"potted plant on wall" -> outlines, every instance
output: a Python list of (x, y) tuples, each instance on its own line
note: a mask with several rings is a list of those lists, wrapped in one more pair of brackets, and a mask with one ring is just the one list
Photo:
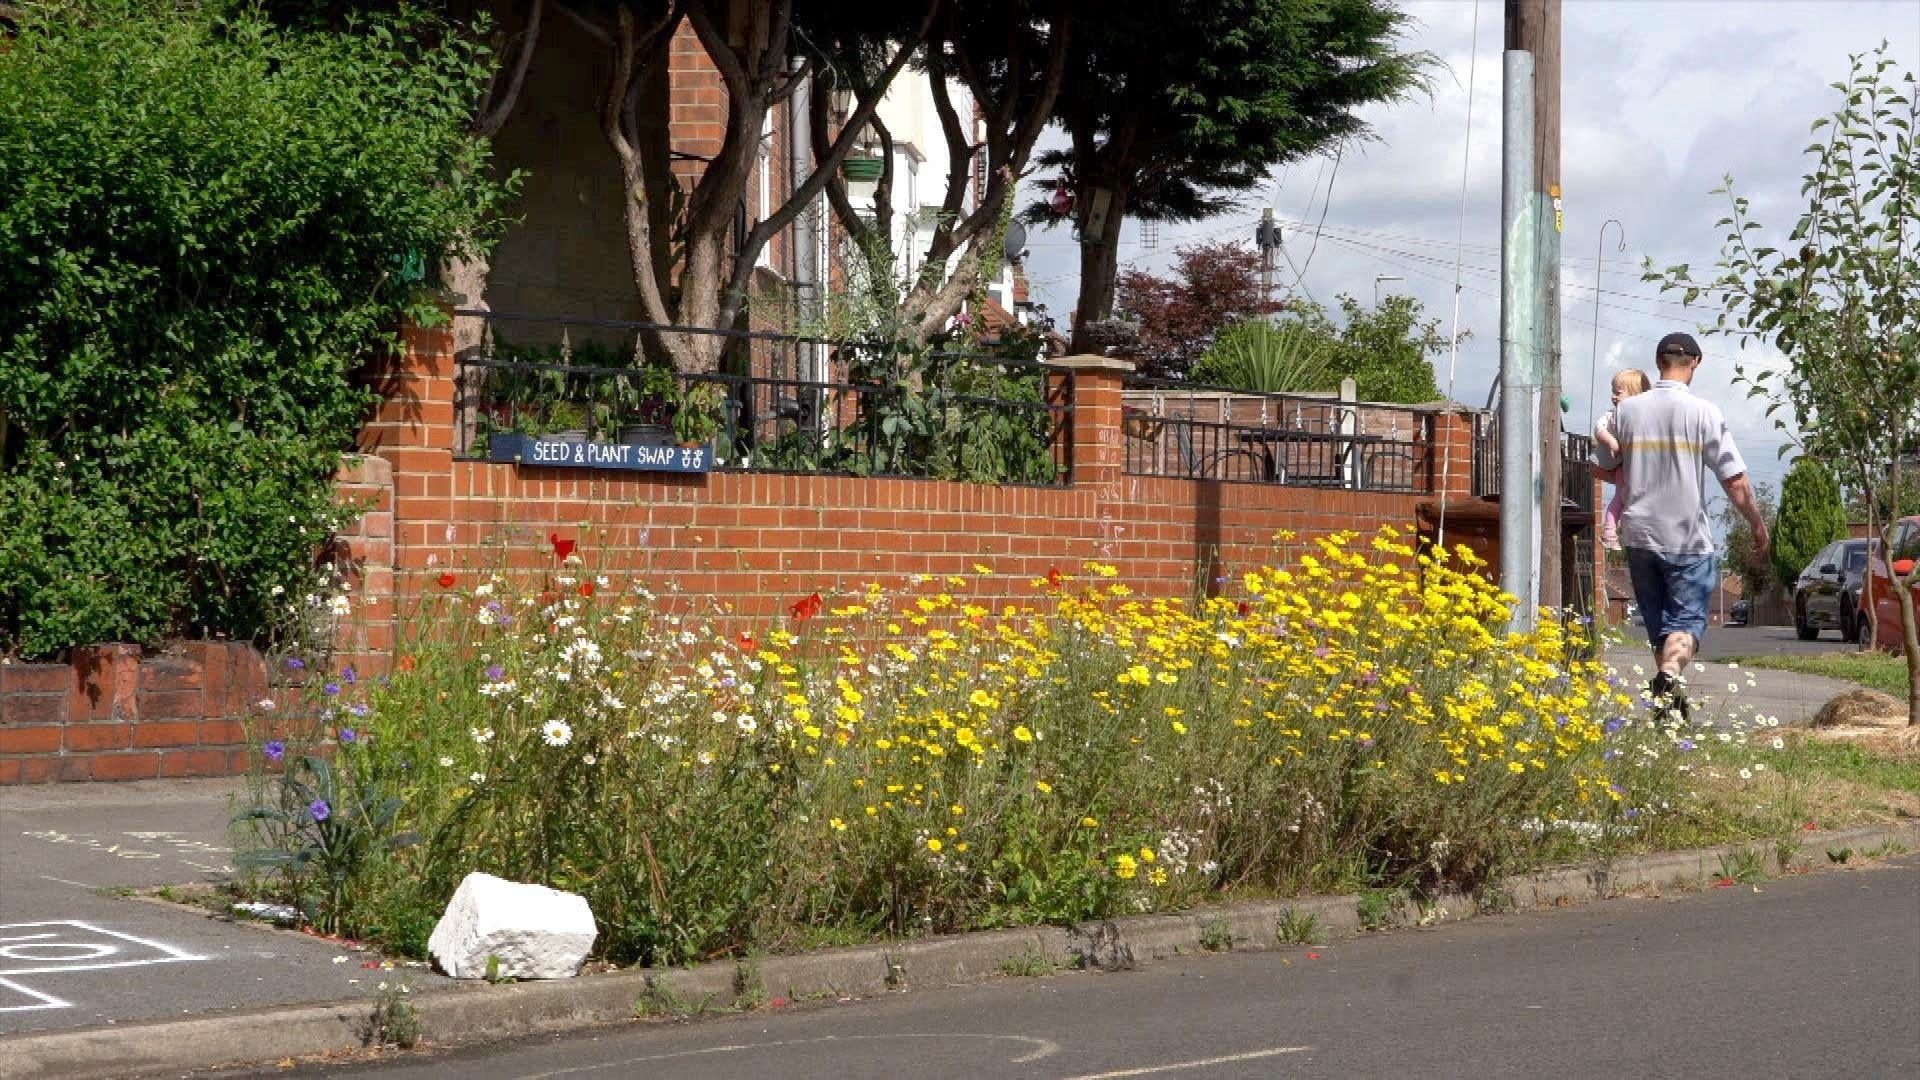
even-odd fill
[(702, 382), (688, 386), (677, 396), (671, 426), (674, 439), (683, 447), (700, 446), (712, 441), (721, 428), (721, 406), (722, 396), (720, 387), (712, 383)]
[(657, 366), (647, 366), (621, 379), (619, 384), (622, 420), (618, 438), (624, 443), (647, 445), (665, 445), (674, 436), (669, 422), (676, 397), (676, 377), (670, 369)]
[(590, 418), (587, 408), (579, 403), (564, 400), (553, 402), (548, 409), (544, 425), (546, 438), (569, 442), (584, 442), (587, 438), (587, 430)]

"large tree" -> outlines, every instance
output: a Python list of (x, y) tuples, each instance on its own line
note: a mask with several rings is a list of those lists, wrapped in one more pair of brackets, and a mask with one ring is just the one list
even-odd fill
[[(1806, 207), (1788, 235), (1771, 239), (1728, 179), (1720, 190), (1731, 199), (1731, 211), (1717, 223), (1727, 230), (1712, 277), (1701, 281), (1684, 265), (1647, 275), (1692, 302), (1706, 297), (1719, 309), (1711, 328), (1774, 345), (1787, 362), (1762, 368), (1735, 368), (1753, 395), (1770, 399), (1769, 415), (1812, 456), (1829, 463), (1853, 486), (1900, 492), (1912, 470), (1909, 457), (1920, 443), (1920, 149), (1915, 144), (1920, 112), (1914, 73), (1896, 74), (1885, 45), (1871, 55), (1855, 56), (1849, 78), (1834, 85), (1844, 99), (1834, 113), (1813, 123), (1815, 141), (1807, 147), (1811, 168), (1800, 188)], [(1896, 588), (1908, 671), (1910, 724), (1920, 725), (1920, 647), (1911, 588), (1920, 582), (1918, 566)]]
[(1132, 341), (1113, 350), (1134, 362), (1143, 375), (1176, 379), (1188, 373), (1213, 346), (1217, 335), (1231, 324), (1278, 311), (1281, 306), (1266, 299), (1259, 278), (1259, 258), (1244, 243), (1222, 240), (1177, 247), (1172, 276), (1164, 277), (1135, 267), (1119, 277), (1117, 311), (1136, 327)]
[[(1068, 213), (1080, 240), (1080, 288), (1073, 333), (1075, 349), (1091, 348), (1087, 325), (1107, 318), (1114, 305), (1120, 225), (1126, 216), (1159, 221), (1191, 221), (1220, 213), (1278, 165), (1337, 147), (1366, 133), (1357, 111), (1366, 104), (1397, 99), (1418, 86), (1427, 58), (1398, 50), (1397, 37), (1407, 18), (1384, 0), (1171, 0), (1160, 4), (1109, 4), (1075, 35), (1069, 69), (1076, 73), (1063, 88), (1056, 112), (1070, 145), (1040, 157), (1075, 198)], [(1028, 211), (1034, 220), (1059, 220), (1052, 203), (1043, 201)]]
[[(911, 13), (804, 0), (605, 0), (591, 7), (562, 7), (565, 13), (610, 50), (609, 78), (600, 103), (601, 125), (619, 169), (630, 261), (642, 316), (648, 323), (729, 328), (744, 314), (759, 252), (823, 192), (868, 126), (887, 87), (923, 48), (943, 0), (917, 0), (904, 8)], [(761, 137), (773, 107), (788, 100), (812, 74), (812, 60), (801, 38), (814, 17), (847, 33), (864, 27), (866, 45), (880, 54), (864, 80), (871, 91), (857, 100), (838, 133), (817, 151), (813, 172), (741, 236), (734, 237), (734, 218), (759, 159)], [(726, 97), (722, 144), (683, 198), (670, 174), (666, 96), (661, 82), (673, 37), (683, 24), (690, 25), (721, 78)], [(716, 364), (725, 340), (706, 334), (660, 334), (654, 345), (681, 371), (711, 370)]]
[(1783, 481), (1776, 523), (1772, 533), (1772, 552), (1775, 577), (1782, 583), (1792, 583), (1826, 545), (1847, 536), (1847, 524), (1838, 482), (1830, 469), (1815, 457), (1803, 455), (1794, 461)]
[[(1016, 186), (1051, 115), (1062, 85), (1076, 20), (1073, 0), (952, 0), (941, 7), (918, 67), (927, 79), (949, 162), (942, 199), (934, 213), (930, 239), (909, 279), (897, 283), (891, 256), (899, 239), (893, 235), (894, 136), (876, 113), (867, 126), (884, 162), (871, 215), (860, 213), (849, 196), (844, 176), (829, 175), (824, 188), (837, 221), (852, 239), (856, 255), (869, 261), (864, 274), (898, 289), (896, 319), (904, 334), (923, 343), (941, 332), (962, 305), (999, 266), (1004, 223)], [(816, 64), (814, 101), (826, 101), (837, 91), (859, 104), (882, 97), (885, 51), (874, 46), (879, 35), (870, 16), (823, 27), (812, 39), (823, 48)], [(816, 107), (811, 116), (815, 153), (824, 155), (831, 145), (828, 111)], [(912, 29), (902, 21), (884, 37), (902, 40)], [(971, 116), (962, 116), (968, 102), (955, 100), (956, 85), (971, 99)]]

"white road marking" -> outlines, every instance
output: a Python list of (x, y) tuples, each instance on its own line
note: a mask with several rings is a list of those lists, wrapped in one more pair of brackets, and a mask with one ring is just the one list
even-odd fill
[(1308, 1050), (1305, 1045), (1273, 1048), (1217, 1057), (1076, 1076), (1067, 1080), (1109, 1080), (1207, 1067), (1260, 1059)]
[[(73, 1007), (73, 1003), (24, 985), (9, 976), (101, 970), (210, 959), (169, 945), (76, 920), (48, 920), (42, 921), (0, 924), (0, 987), (32, 1000), (26, 1004), (0, 1005), (0, 1013)], [(153, 950), (153, 954), (141, 956), (131, 950), (130, 945)], [(76, 934), (75, 930), (97, 936), (91, 940)], [(20, 966), (2, 966), (9, 962)]]
[(639, 1056), (619, 1060), (565, 1068), (523, 1076), (520, 1080), (542, 1080), (652, 1062), (725, 1053), (838, 1042), (875, 1041), (902, 1039), (982, 1039), (1011, 1041), (1032, 1044), (1034, 1049), (1019, 1058), (1012, 1059), (1012, 1063), (1025, 1063), (1039, 1060), (1059, 1052), (1060, 1046), (1049, 1040), (1028, 1036), (970, 1033), (896, 1033), (892, 1034), (833, 1036), (725, 1045)]
[(0, 1013), (66, 1008), (72, 1007), (72, 1003), (27, 987), (8, 979), (0, 978), (0, 986), (16, 992), (21, 995), (35, 1000), (31, 1003), (19, 1005), (0, 1005)]
[(92, 890), (96, 887), (90, 884), (42, 874), (43, 875), (37, 875), (43, 879), (84, 889)]

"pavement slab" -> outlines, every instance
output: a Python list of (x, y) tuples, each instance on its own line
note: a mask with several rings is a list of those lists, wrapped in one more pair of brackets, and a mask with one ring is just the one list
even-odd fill
[(228, 796), (239, 789), (236, 780), (179, 780), (0, 788), (0, 1036), (291, 1004), (373, 998), (379, 981), (405, 977), (420, 988), (447, 983), (423, 969), (396, 971), (364, 968), (377, 955), (299, 932), (218, 917), (193, 908), (116, 894), (121, 889), (217, 882), (231, 874)]

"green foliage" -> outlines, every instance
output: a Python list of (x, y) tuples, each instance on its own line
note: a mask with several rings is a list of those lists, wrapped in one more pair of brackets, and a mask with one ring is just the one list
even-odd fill
[(1847, 536), (1847, 525), (1838, 483), (1826, 465), (1809, 454), (1795, 460), (1783, 480), (1778, 514), (1772, 533), (1773, 568), (1779, 582), (1792, 582), (1828, 544)]
[(1361, 892), (1356, 902), (1356, 913), (1361, 929), (1369, 931), (1383, 929), (1390, 926), (1401, 899), (1401, 892), (1396, 889), (1368, 889)]
[(1340, 299), (1342, 323), (1336, 324), (1319, 305), (1301, 299), (1290, 302), (1282, 319), (1270, 327), (1258, 321), (1230, 326), (1193, 374), (1197, 382), (1253, 389), (1334, 390), (1343, 378), (1354, 378), (1358, 400), (1407, 404), (1427, 403), (1439, 399), (1433, 360), (1449, 347), (1449, 338), (1440, 332), (1438, 320), (1423, 320), (1421, 303), (1409, 296), (1388, 296), (1378, 308), (1368, 309), (1344, 294)]
[[(1728, 503), (1721, 507), (1719, 515), (1724, 537), (1722, 564), (1741, 578), (1747, 598), (1759, 598), (1770, 592), (1778, 582), (1772, 559), (1760, 560), (1752, 529), (1747, 520)], [(1753, 484), (1754, 496), (1763, 520), (1777, 521), (1777, 499), (1770, 484), (1761, 482)]]
[(0, 335), (0, 623), (0, 651), (42, 656), (91, 641), (152, 641), (173, 634), (261, 637), (284, 610), (275, 590), (297, 590), (319, 543), (352, 511), (334, 504), (330, 479), (370, 400), (349, 377), (377, 354), (403, 315), (430, 321), (438, 311), (406, 272), (483, 237), (504, 191), (484, 173), (488, 152), (463, 127), (488, 73), (477, 46), (418, 21), (373, 23), (352, 36), (279, 32), (255, 15), (189, 5), (100, 0), (79, 14), (26, 22), (0, 53)]
[(1326, 934), (1318, 914), (1301, 911), (1295, 908), (1289, 908), (1282, 912), (1276, 923), (1276, 939), (1281, 944), (1316, 945), (1325, 943)]
[(1403, 295), (1390, 295), (1376, 308), (1367, 308), (1348, 295), (1339, 297), (1344, 323), (1338, 334), (1342, 348), (1335, 352), (1332, 365), (1334, 377), (1352, 377), (1356, 381), (1359, 400), (1420, 405), (1441, 397), (1435, 378), (1433, 359), (1446, 353), (1451, 340), (1439, 331), (1439, 319), (1422, 320), (1423, 308), (1417, 299)]
[(247, 808), (239, 817), (262, 842), (235, 855), (237, 865), (244, 869), (278, 871), (290, 895), (322, 932), (337, 932), (351, 908), (347, 885), (371, 870), (373, 862), (418, 840), (412, 834), (397, 832), (396, 821), (402, 804), (385, 776), (356, 767), (362, 763), (350, 749), (348, 762), (338, 768), (319, 754), (299, 754), (268, 797)]
[[(1076, 29), (1056, 116), (1069, 135), (1068, 146), (1037, 156), (1076, 196), (1075, 223), (1085, 229), (1098, 192), (1104, 195), (1108, 226), (1098, 239), (1087, 236), (1078, 312), (1079, 324), (1108, 316), (1120, 221), (1127, 215), (1146, 220), (1192, 221), (1226, 211), (1235, 195), (1264, 182), (1272, 167), (1319, 154), (1365, 135), (1361, 111), (1368, 105), (1400, 99), (1419, 84), (1429, 59), (1400, 51), (1397, 40), (1410, 17), (1384, 0), (1174, 0), (1163, 4), (1110, 3)], [(1055, 220), (1044, 200), (1027, 211), (1033, 220)]]
[(1191, 374), (1195, 383), (1273, 393), (1304, 392), (1328, 389), (1331, 348), (1325, 338), (1297, 322), (1275, 325), (1265, 320), (1251, 320), (1228, 326)]

